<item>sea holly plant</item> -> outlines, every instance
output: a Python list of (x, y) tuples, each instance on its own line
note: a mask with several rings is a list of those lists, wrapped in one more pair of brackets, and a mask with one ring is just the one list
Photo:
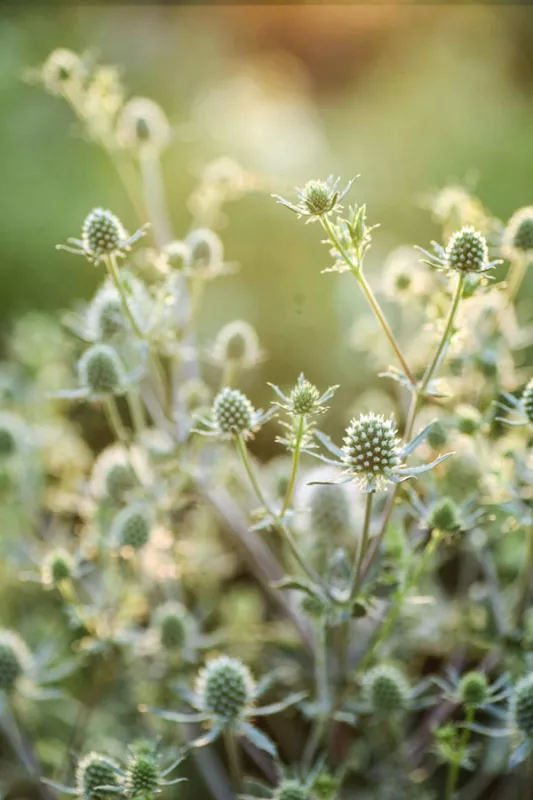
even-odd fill
[[(65, 259), (79, 255), (102, 269), (94, 296), (59, 322), (33, 313), (17, 322), (3, 343), (0, 370), (0, 494), (2, 499), (0, 681), (0, 747), (7, 741), (25, 779), (60, 778), (54, 788), (91, 800), (151, 797), (178, 781), (173, 769), (186, 757), (191, 796), (228, 800), (238, 796), (296, 800), (346, 800), (353, 797), (451, 800), (463, 794), (501, 796), (500, 772), (524, 783), (532, 754), (531, 681), (533, 562), (530, 333), (514, 313), (533, 251), (531, 206), (509, 213), (508, 224), (493, 218), (465, 187), (447, 186), (430, 200), (430, 213), (442, 232), (429, 250), (402, 249), (401, 264), (372, 262), (379, 229), (353, 181), (313, 178), (281, 205), (320, 233), (326, 282), (355, 281), (371, 313), (357, 310), (358, 350), (368, 349), (376, 375), (355, 398), (352, 383), (324, 373), (324, 363), (293, 364), (286, 384), (265, 349), (267, 334), (254, 320), (224, 318), (207, 338), (205, 288), (238, 268), (220, 232), (234, 223), (229, 202), (273, 185), (224, 157), (203, 166), (185, 213), (167, 207), (165, 159), (171, 157), (175, 132), (165, 112), (150, 98), (130, 97), (117, 68), (61, 48), (33, 75), (57, 101), (66, 101), (87, 140), (105, 152), (131, 203), (121, 219), (103, 203), (86, 215), (80, 239), (67, 241)], [(489, 738), (502, 738), (499, 775), (488, 772), (482, 754)], [(50, 645), (45, 655), (29, 651), (37, 630)], [(11, 784), (11, 770), (2, 781), (12, 795), (31, 790)], [(389, 318), (380, 291), (389, 303), (401, 302), (400, 313)], [(69, 750), (83, 753), (71, 766)]]

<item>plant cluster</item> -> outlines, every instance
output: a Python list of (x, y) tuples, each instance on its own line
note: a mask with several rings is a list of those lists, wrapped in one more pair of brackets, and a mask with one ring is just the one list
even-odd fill
[[(318, 387), (296, 368), (293, 387), (272, 386), (272, 404), (262, 411), (242, 389), (242, 375), (263, 359), (259, 338), (249, 322), (229, 320), (212, 343), (201, 343), (196, 328), (205, 290), (229, 271), (218, 229), (224, 204), (248, 190), (246, 172), (224, 159), (207, 166), (192, 197), (193, 225), (175, 238), (165, 197), (161, 158), (173, 135), (165, 113), (149, 98), (127, 99), (117, 71), (69, 51), (56, 50), (37, 74), (47, 90), (69, 103), (88, 138), (108, 155), (139, 214), (131, 235), (113, 211), (95, 207), (80, 223), (80, 235), (60, 248), (86, 259), (101, 273), (100, 286), (87, 307), (65, 317), (66, 329), (40, 315), (16, 326), (8, 346), (18, 363), (1, 365), (0, 484), (4, 530), (2, 573), (12, 581), (8, 629), (0, 631), (0, 722), (2, 734), (43, 799), (55, 791), (91, 800), (150, 797), (162, 792), (194, 797), (335, 800), (351, 797), (442, 800), (524, 794), (533, 757), (533, 564), (532, 469), (533, 380), (526, 358), (531, 333), (517, 322), (516, 301), (533, 249), (533, 211), (524, 207), (504, 226), (464, 192), (445, 188), (433, 205), (445, 242), (391, 255), (382, 278), (388, 299), (410, 310), (403, 337), (389, 320), (364, 269), (374, 230), (363, 204), (345, 206), (354, 181), (312, 180), (281, 205), (318, 228), (323, 238), (324, 272), (358, 286), (372, 314), (372, 345), (366, 355), (384, 367), (380, 340), (393, 364), (382, 372), (375, 405), (356, 407), (337, 442), (326, 431), (337, 387)], [(263, 464), (253, 453), (253, 438), (262, 427), (277, 441), (280, 457)], [(40, 604), (50, 626), (31, 626), (22, 601)], [(206, 381), (206, 365), (218, 368), (219, 385)], [(354, 331), (356, 348), (366, 347), (364, 330)], [(107, 444), (95, 453), (94, 428)]]

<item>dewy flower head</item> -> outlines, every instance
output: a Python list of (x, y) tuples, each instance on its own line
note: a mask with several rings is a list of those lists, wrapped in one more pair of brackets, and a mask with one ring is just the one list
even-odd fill
[(533, 259), (533, 205), (519, 210), (510, 218), (504, 233), (502, 245), (502, 254), (509, 259), (524, 258), (528, 260)]
[(341, 202), (351, 187), (354, 179), (350, 181), (343, 191), (339, 190), (340, 177), (335, 180), (331, 175), (326, 181), (320, 180), (311, 180), (301, 189), (297, 188), (298, 202), (293, 204), (277, 195), (273, 195), (278, 202), (293, 211), (300, 217), (307, 217), (310, 223), (332, 213), (339, 213), (342, 209)]
[(110, 211), (102, 208), (95, 208), (87, 216), (82, 227), (82, 239), (68, 238), (68, 244), (74, 246), (57, 245), (57, 249), (62, 249), (72, 253), (85, 256), (88, 260), (96, 265), (103, 259), (111, 256), (118, 257), (123, 257), (139, 239), (144, 236), (148, 226), (145, 225), (136, 231), (132, 236), (128, 236), (119, 218)]
[[(403, 463), (406, 456), (410, 455), (425, 439), (431, 428), (431, 424), (427, 426), (409, 443), (403, 446), (398, 437), (394, 418), (387, 419), (382, 415), (370, 412), (352, 420), (347, 430), (342, 449), (337, 447), (329, 438), (319, 431), (315, 432), (316, 438), (338, 459), (334, 460), (318, 455), (321, 461), (343, 468), (346, 477), (340, 483), (356, 480), (363, 492), (382, 491), (390, 482), (399, 483), (430, 470), (453, 454), (449, 453), (425, 465), (409, 468)], [(330, 483), (335, 481), (324, 481), (321, 483)]]
[(119, 765), (109, 756), (92, 751), (79, 761), (76, 772), (77, 795), (85, 800), (110, 800), (116, 797), (114, 790), (120, 786), (121, 782)]
[(500, 260), (488, 261), (488, 250), (485, 236), (470, 226), (465, 226), (451, 236), (445, 249), (436, 242), (432, 242), (434, 252), (430, 252), (417, 248), (425, 257), (424, 262), (436, 269), (455, 272), (465, 275), (474, 274), (478, 275), (486, 273), (500, 263)]

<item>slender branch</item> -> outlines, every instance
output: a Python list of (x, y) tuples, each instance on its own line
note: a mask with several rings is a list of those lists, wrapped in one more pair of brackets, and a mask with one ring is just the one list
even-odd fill
[(123, 424), (115, 397), (111, 395), (109, 395), (104, 398), (104, 407), (109, 424), (117, 440), (123, 443), (127, 443), (129, 437), (126, 429)]
[(459, 775), (460, 767), (464, 759), (466, 751), (470, 738), (471, 732), (469, 726), (474, 721), (475, 711), (475, 707), (468, 707), (466, 715), (465, 726), (462, 731), (456, 759), (450, 765), (448, 773), (446, 788), (446, 800), (453, 800), (455, 793), (455, 789)]
[(297, 432), (293, 451), (292, 466), (290, 477), (282, 507), (279, 515), (281, 519), (290, 506), (291, 504), (299, 463), (300, 455), (305, 423), (305, 419), (304, 415), (299, 415)]
[(239, 747), (233, 730), (228, 728), (224, 732), (224, 741), (234, 788), (237, 794), (242, 794), (244, 791), (244, 782)]
[(353, 599), (356, 590), (360, 581), (362, 567), (367, 553), (370, 541), (370, 529), (374, 492), (368, 492), (366, 500), (365, 515), (360, 547), (356, 565), (353, 570), (350, 589), (350, 599)]
[(136, 336), (141, 339), (145, 338), (130, 308), (124, 286), (122, 282), (114, 253), (112, 253), (104, 259), (109, 274), (113, 283), (119, 294), (121, 301), (123, 310)]

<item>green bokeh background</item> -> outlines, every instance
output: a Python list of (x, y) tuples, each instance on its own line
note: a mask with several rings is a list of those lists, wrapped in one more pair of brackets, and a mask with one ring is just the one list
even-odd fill
[[(367, 202), (370, 222), (382, 224), (367, 262), (371, 281), (379, 287), (380, 269), (388, 249), (402, 243), (426, 244), (438, 233), (421, 198), (452, 179), (472, 185), (490, 211), (504, 219), (533, 198), (533, 10), (523, 6), (404, 6), (363, 4), (352, 6), (290, 6), (76, 7), (3, 9), (0, 31), (0, 146), (2, 169), (0, 200), (0, 309), (4, 331), (18, 314), (29, 309), (61, 309), (90, 295), (101, 275), (82, 259), (54, 251), (54, 244), (78, 233), (85, 214), (96, 204), (114, 209), (132, 230), (138, 222), (105, 154), (83, 139), (66, 104), (24, 79), (29, 68), (40, 65), (55, 46), (98, 51), (102, 62), (122, 65), (125, 84), (132, 94), (150, 96), (163, 106), (176, 129), (175, 140), (163, 160), (174, 233), (183, 236), (191, 222), (186, 203), (201, 164), (218, 155), (232, 155), (281, 194), (313, 177), (360, 175), (353, 190), (354, 200)], [(287, 385), (302, 370), (318, 384), (341, 383), (340, 412), (369, 380), (364, 358), (347, 345), (352, 322), (366, 311), (351, 276), (321, 275), (326, 255), (317, 226), (304, 226), (263, 192), (257, 192), (231, 205), (223, 235), (228, 260), (239, 262), (241, 272), (210, 287), (202, 320), (202, 340), (210, 340), (222, 323), (239, 316), (255, 324), (268, 359), (249, 383), (256, 402), (266, 399), (263, 389), (266, 379)]]

